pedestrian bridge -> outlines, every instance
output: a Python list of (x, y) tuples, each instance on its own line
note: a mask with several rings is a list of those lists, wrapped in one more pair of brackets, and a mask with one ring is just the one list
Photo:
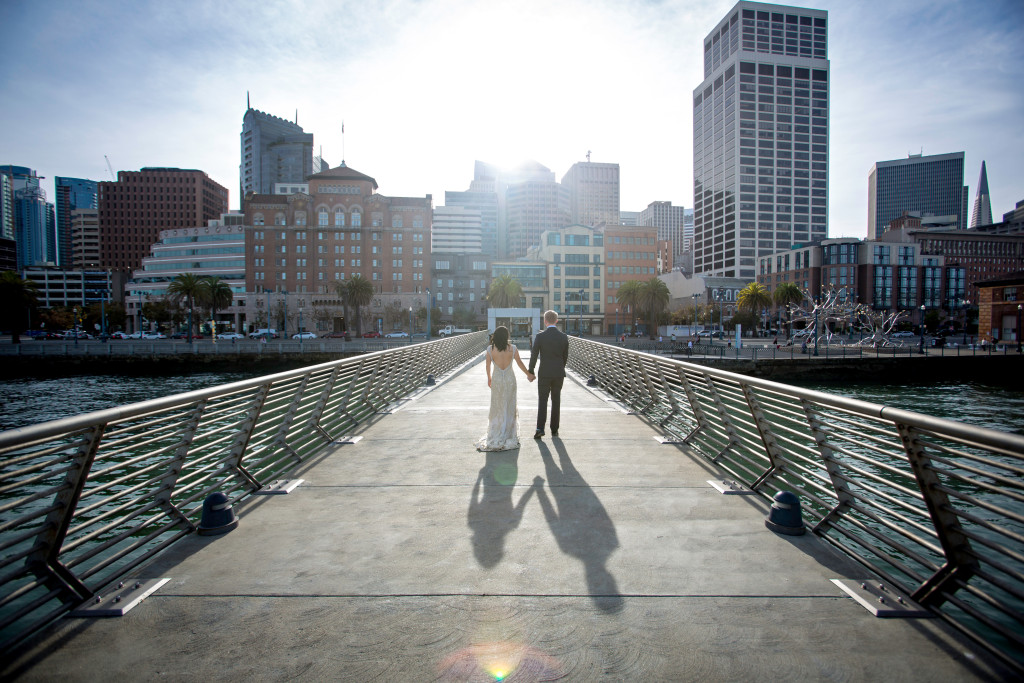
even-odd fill
[[(276, 680), (295, 677), (349, 680), (746, 680), (1009, 680), (1020, 676), (1024, 595), (1024, 438), (574, 338), (559, 437), (532, 440), (536, 391), (520, 376), (518, 402), (523, 440), (519, 450), (484, 454), (472, 448), (487, 423), (488, 392), (481, 360), (487, 335), (478, 332), (0, 433), (0, 615), (5, 653), (0, 675), (30, 680), (152, 679)], [(774, 494), (792, 491), (800, 498), (806, 535), (777, 534), (765, 527)], [(226, 515), (203, 517), (203, 501), (213, 492), (226, 493), (240, 524), (232, 531), (200, 536), (195, 529)], [(90, 607), (128, 613), (111, 619), (76, 615)]]

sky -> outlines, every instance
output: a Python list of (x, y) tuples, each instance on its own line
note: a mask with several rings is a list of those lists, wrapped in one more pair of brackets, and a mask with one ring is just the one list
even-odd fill
[[(23, 2), (0, 0), (0, 162), (36, 168), (52, 202), (54, 175), (110, 181), (106, 157), (115, 171), (155, 167), (198, 168), (230, 191), (230, 208), (238, 208), (240, 133), (247, 98), (256, 109), (300, 123), (332, 168), (341, 162), (376, 179), (381, 195), (421, 197), (431, 193), (435, 207), (444, 204), (444, 192), (468, 190), (476, 160), (509, 165), (535, 159), (561, 178), (573, 163), (590, 160), (620, 164), (622, 211), (639, 211), (655, 200), (692, 207), (692, 92), (703, 80), (703, 40), (736, 3), (717, 0), (307, 0), (273, 1), (132, 0)], [(829, 237), (865, 237), (867, 219), (867, 177), (873, 163), (917, 154), (965, 153), (965, 179), (973, 203), (982, 161), (986, 161), (994, 220), (1024, 198), (1024, 7), (1020, 0), (796, 0), (789, 4), (828, 10), (831, 75)]]

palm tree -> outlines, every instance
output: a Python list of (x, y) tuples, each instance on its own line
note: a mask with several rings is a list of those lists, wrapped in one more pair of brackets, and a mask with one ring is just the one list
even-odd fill
[(375, 291), (373, 284), (359, 274), (355, 274), (347, 283), (346, 289), (348, 296), (348, 300), (354, 308), (357, 328), (357, 336), (362, 336), (362, 320), (360, 312), (361, 307), (366, 306), (372, 301)]
[(197, 300), (201, 300), (205, 287), (203, 278), (192, 273), (181, 273), (168, 285), (167, 294), (173, 301), (178, 302), (185, 298), (189, 317), (189, 326), (188, 333), (190, 337), (194, 336), (195, 321), (194, 307)]
[(16, 271), (4, 271), (0, 276), (0, 326), (11, 329), (11, 338), (12, 344), (20, 344), (20, 334), (27, 326), (28, 317), (27, 313), (36, 303), (36, 285), (33, 281), (21, 278)]
[(638, 291), (638, 304), (643, 311), (648, 322), (649, 332), (652, 339), (656, 336), (657, 327), (662, 313), (668, 306), (671, 297), (667, 286), (663, 280), (656, 277), (640, 284)]
[(642, 286), (642, 282), (635, 280), (631, 280), (622, 284), (616, 292), (616, 299), (621, 307), (631, 307), (635, 313), (639, 313), (640, 290)]
[(508, 274), (501, 274), (491, 282), (487, 296), (487, 300), (491, 307), (496, 308), (511, 308), (520, 306), (522, 300), (524, 295), (521, 283)]
[(737, 304), (740, 309), (748, 312), (754, 317), (755, 321), (759, 319), (759, 314), (773, 303), (772, 297), (766, 287), (756, 282), (752, 282), (738, 292)]
[(347, 282), (339, 279), (334, 282), (334, 287), (335, 291), (341, 300), (343, 308), (343, 318), (345, 322), (345, 331), (348, 331), (350, 319), (348, 315), (349, 295)]
[(233, 293), (229, 285), (218, 277), (207, 277), (202, 280), (202, 287), (201, 300), (210, 308), (212, 324), (215, 332), (216, 326), (216, 314), (218, 310), (224, 309), (229, 307), (233, 300)]
[(786, 306), (787, 312), (787, 324), (789, 328), (789, 337), (792, 333), (791, 326), (791, 316), (790, 305), (800, 304), (804, 298), (804, 294), (795, 283), (785, 282), (777, 286), (773, 293), (773, 297), (775, 304), (781, 308)]

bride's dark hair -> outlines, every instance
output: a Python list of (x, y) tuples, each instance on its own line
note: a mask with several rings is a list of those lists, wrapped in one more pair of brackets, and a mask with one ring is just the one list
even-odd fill
[(504, 351), (508, 347), (509, 337), (509, 330), (504, 326), (498, 326), (492, 335), (492, 343), (498, 351)]

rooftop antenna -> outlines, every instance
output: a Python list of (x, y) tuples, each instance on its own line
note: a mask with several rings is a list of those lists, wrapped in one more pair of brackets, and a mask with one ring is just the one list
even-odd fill
[(250, 109), (251, 109), (250, 99), (250, 95), (248, 89), (247, 92), (247, 110)]
[(297, 109), (296, 107), (295, 116), (295, 125), (298, 125), (298, 116)]
[(590, 161), (591, 156), (591, 152), (589, 149), (586, 155), (586, 157), (588, 164)]
[(107, 167), (112, 180), (116, 182), (116, 178), (112, 168), (111, 164), (107, 155), (104, 155)]
[(343, 120), (341, 125), (342, 145), (343, 149), (341, 165), (343, 168), (345, 165), (345, 140), (344, 133), (345, 135), (344, 124)]

